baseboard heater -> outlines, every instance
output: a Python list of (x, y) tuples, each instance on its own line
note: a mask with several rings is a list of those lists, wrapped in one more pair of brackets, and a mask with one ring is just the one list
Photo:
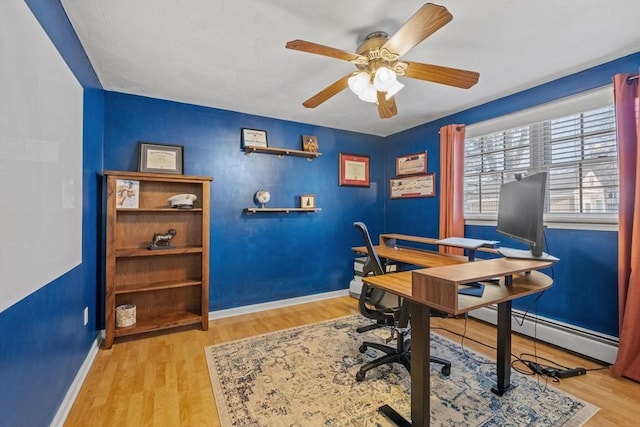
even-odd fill
[[(521, 319), (526, 312), (514, 309), (513, 314), (517, 317), (518, 321), (512, 318), (512, 331), (540, 340), (608, 364), (614, 364), (618, 349), (618, 338), (547, 318), (528, 314), (523, 323)], [(469, 312), (470, 316), (495, 325), (497, 321), (497, 306), (490, 306)]]

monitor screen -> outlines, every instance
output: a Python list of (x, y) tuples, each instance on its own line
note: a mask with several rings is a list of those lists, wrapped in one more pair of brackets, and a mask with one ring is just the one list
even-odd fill
[(541, 257), (543, 253), (544, 236), (543, 231), (543, 219), (547, 173), (544, 172), (525, 177), (519, 180), (503, 184), (500, 189), (497, 225), (497, 232), (528, 244), (532, 257)]

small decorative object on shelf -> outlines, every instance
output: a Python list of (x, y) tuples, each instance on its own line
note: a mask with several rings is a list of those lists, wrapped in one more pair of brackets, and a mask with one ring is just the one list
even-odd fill
[(148, 248), (152, 250), (157, 249), (163, 249), (174, 248), (174, 245), (171, 244), (171, 240), (173, 239), (176, 234), (176, 229), (169, 229), (167, 233), (164, 234), (160, 233), (154, 233), (152, 241)]
[(176, 174), (183, 174), (183, 146), (179, 145), (173, 145), (139, 142), (139, 157), (138, 172), (150, 172)]
[(270, 199), (270, 193), (263, 189), (259, 189), (255, 194), (255, 200), (260, 204), (262, 208), (264, 208), (266, 203), (268, 203)]
[(312, 209), (316, 207), (316, 202), (315, 195), (311, 194), (305, 194), (300, 196), (300, 207), (306, 209)]
[(302, 136), (303, 150), (303, 151), (308, 152), (316, 153), (319, 152), (319, 148), (317, 138), (316, 136), (304, 135)]
[(268, 147), (267, 136), (267, 132), (263, 130), (258, 130), (252, 129), (242, 128), (242, 141), (243, 147)]
[(117, 306), (115, 310), (116, 318), (116, 327), (119, 328), (133, 326), (136, 322), (136, 304), (125, 304)]
[(169, 202), (171, 208), (188, 209), (193, 208), (193, 204), (196, 199), (197, 201), (197, 196), (193, 194), (179, 194), (171, 197), (166, 200)]
[(116, 206), (118, 208), (132, 208), (137, 209), (139, 206), (139, 194), (140, 182), (136, 180), (128, 180), (118, 179), (116, 182), (116, 193), (117, 191)]

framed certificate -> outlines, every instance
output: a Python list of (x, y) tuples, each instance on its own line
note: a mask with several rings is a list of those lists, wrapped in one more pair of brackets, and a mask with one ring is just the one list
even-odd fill
[(267, 132), (263, 130), (258, 130), (252, 129), (242, 128), (242, 141), (243, 147), (268, 147), (267, 136)]
[(390, 180), (390, 199), (404, 198), (435, 197), (435, 173), (425, 175), (408, 177), (404, 178), (395, 178)]
[(369, 164), (370, 159), (368, 155), (362, 155), (343, 153), (339, 153), (339, 186), (353, 186), (370, 187)]
[(159, 144), (143, 142), (139, 142), (139, 159), (138, 172), (151, 172), (177, 174), (183, 174), (183, 146)]
[(427, 152), (423, 152), (419, 153), (403, 156), (396, 157), (396, 175), (399, 176), (415, 175), (420, 174), (427, 174)]

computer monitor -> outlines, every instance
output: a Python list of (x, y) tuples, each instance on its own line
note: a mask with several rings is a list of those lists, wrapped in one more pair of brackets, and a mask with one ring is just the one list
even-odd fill
[(513, 250), (502, 248), (498, 251), (506, 257), (517, 258), (531, 258), (536, 259), (548, 257), (543, 251), (544, 241), (544, 228), (543, 219), (547, 174), (543, 172), (506, 183), (501, 185), (498, 211), (497, 226), (497, 232), (525, 243), (529, 245), (529, 251)]

